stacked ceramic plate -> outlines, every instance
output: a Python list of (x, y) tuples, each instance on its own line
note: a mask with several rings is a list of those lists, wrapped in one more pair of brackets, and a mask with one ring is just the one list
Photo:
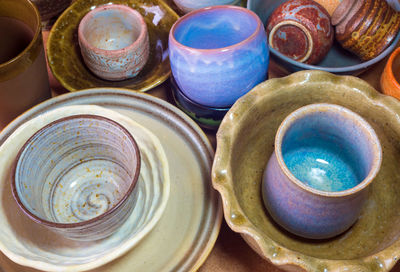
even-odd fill
[[(1, 219), (0, 250), (15, 263), (6, 258), (1, 258), (1, 267), (7, 271), (23, 271), (20, 265), (48, 271), (81, 271), (97, 268), (96, 271), (190, 271), (198, 268), (210, 251), (218, 234), (222, 217), (219, 198), (211, 188), (209, 175), (213, 153), (208, 140), (194, 122), (169, 104), (151, 96), (115, 89), (95, 89), (63, 95), (47, 101), (33, 108), (12, 122), (0, 135), (0, 183)], [(114, 134), (118, 126), (133, 137), (140, 151), (141, 165), (134, 195), (135, 201), (126, 219), (114, 232), (102, 239), (86, 239), (92, 235), (87, 228), (81, 228), (77, 234), (86, 233), (83, 237), (71, 237), (65, 234), (67, 223), (62, 226), (64, 232), (55, 231), (30, 216), (13, 197), (11, 185), (14, 178), (14, 165), (22, 159), (27, 160), (40, 148), (40, 154), (54, 156), (65, 151), (68, 145), (83, 144), (85, 151), (78, 154), (94, 152), (87, 140), (90, 135), (111, 125), (116, 127), (109, 131), (108, 144), (96, 145), (96, 150), (104, 150), (107, 156), (111, 156), (113, 150), (125, 149), (120, 164), (134, 160), (135, 156), (129, 159), (129, 136), (121, 136), (121, 140)], [(107, 180), (118, 179), (118, 174), (105, 171), (107, 164), (99, 163), (89, 165), (90, 159), (77, 160), (89, 167), (73, 166), (65, 176), (71, 177), (75, 172), (78, 176), (73, 182), (90, 177), (95, 190), (103, 190), (107, 187), (93, 182), (103, 178)], [(66, 164), (76, 156), (73, 150), (69, 151), (58, 161), (41, 159), (36, 162), (44, 167), (29, 168), (30, 163), (21, 163), (15, 172), (22, 173), (20, 180), (30, 171), (37, 173), (47, 168), (47, 164)], [(68, 140), (61, 145), (52, 141), (39, 145), (38, 139), (54, 136), (60, 140), (68, 134), (80, 137), (81, 141)], [(53, 190), (65, 200), (78, 184), (72, 184), (69, 190), (62, 190), (67, 183), (61, 180), (57, 186), (47, 185), (43, 188), (57, 187)], [(72, 215), (61, 210), (76, 203), (72, 203), (55, 203), (54, 211), (57, 218), (70, 218)], [(92, 210), (102, 201), (95, 200), (102, 197), (101, 193), (86, 198), (91, 200)], [(20, 192), (33, 189), (35, 184), (21, 183)], [(33, 190), (31, 195), (20, 194), (21, 198), (37, 198)], [(42, 182), (31, 175), (30, 183)], [(84, 119), (96, 115), (89, 125)], [(83, 216), (85, 211), (82, 204), (78, 213)], [(58, 176), (51, 171), (49, 176), (54, 176), (56, 182)], [(124, 254), (123, 258), (105, 265)], [(29, 201), (21, 203), (28, 208)], [(95, 141), (100, 141), (101, 136), (97, 135)], [(71, 123), (75, 118), (84, 118)], [(160, 139), (154, 135), (164, 135)], [(93, 219), (102, 217), (101, 213)], [(53, 151), (52, 146), (58, 146)], [(114, 168), (120, 169), (121, 165)]]

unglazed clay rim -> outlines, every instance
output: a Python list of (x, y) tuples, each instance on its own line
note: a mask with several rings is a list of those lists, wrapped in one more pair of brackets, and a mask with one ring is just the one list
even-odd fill
[[(280, 125), (277, 131), (275, 139), (275, 153), (279, 164), (283, 172), (288, 178), (292, 182), (304, 190), (317, 195), (328, 197), (340, 197), (354, 194), (366, 188), (373, 180), (379, 172), (382, 160), (382, 150), (379, 139), (373, 129), (366, 120), (364, 120), (361, 116), (342, 106), (332, 104), (322, 103), (320, 104), (311, 104), (298, 109), (287, 116)], [(282, 151), (282, 144), (283, 138), (288, 129), (298, 120), (303, 117), (304, 117), (313, 112), (331, 112), (336, 115), (340, 115), (347, 119), (352, 119), (354, 126), (358, 127), (368, 139), (369, 143), (373, 150), (374, 159), (367, 176), (355, 186), (346, 190), (340, 191), (324, 191), (313, 188), (307, 185), (295, 177), (288, 168), (283, 158)]]
[[(308, 70), (297, 72), (282, 78), (271, 79), (259, 84), (235, 103), (225, 117), (222, 122), (217, 133), (217, 148), (213, 164), (212, 175), (213, 187), (221, 194), (225, 219), (230, 228), (245, 237), (246, 242), (250, 239), (254, 242), (249, 245), (266, 260), (283, 269), (292, 267), (306, 271), (313, 271), (320, 270), (323, 265), (331, 271), (338, 272), (350, 267), (353, 271), (366, 271), (371, 263), (381, 263), (385, 265), (382, 271), (389, 271), (399, 259), (400, 239), (393, 242), (384, 249), (371, 255), (353, 259), (342, 260), (317, 258), (285, 247), (277, 242), (270, 236), (264, 239), (265, 235), (250, 220), (242, 209), (236, 196), (231, 171), (230, 161), (232, 157), (231, 151), (234, 143), (232, 137), (237, 133), (238, 125), (246, 113), (260, 101), (264, 101), (280, 90), (297, 82), (321, 82), (321, 76), (327, 83), (336, 84), (345, 84), (356, 89), (360, 95), (368, 99), (371, 104), (378, 105), (384, 108), (395, 117), (400, 110), (400, 102), (394, 98), (379, 93), (366, 82), (353, 76), (339, 76), (323, 71)], [(274, 255), (272, 248), (279, 248), (279, 255)], [(233, 220), (238, 217), (243, 220), (237, 221)]]
[(299, 23), (295, 21), (290, 20), (286, 20), (281, 22), (280, 22), (274, 26), (270, 33), (268, 38), (270, 47), (273, 48), (273, 37), (275, 33), (281, 26), (292, 25), (298, 27), (306, 36), (308, 40), (308, 49), (304, 57), (296, 61), (302, 62), (302, 63), (308, 60), (312, 53), (313, 49), (313, 40), (310, 33), (306, 28), (306, 27)]
[[(29, 138), (23, 145), (18, 153), (14, 166), (11, 186), (13, 196), (17, 203), (19, 208), (32, 220), (39, 224), (55, 228), (65, 229), (85, 226), (99, 221), (103, 218), (113, 213), (129, 198), (137, 183), (140, 172), (141, 160), (139, 148), (135, 140), (127, 129), (111, 119), (99, 115), (83, 114), (66, 117), (53, 121), (40, 129)], [(22, 202), (16, 188), (15, 179), (17, 165), (23, 152), (31, 141), (39, 134), (56, 124), (73, 119), (80, 119), (82, 118), (92, 120), (102, 120), (112, 124), (120, 128), (128, 138), (134, 149), (137, 160), (135, 165), (136, 167), (133, 178), (127, 192), (125, 192), (122, 198), (111, 208), (105, 212), (91, 219), (75, 223), (60, 223), (46, 220), (34, 214), (25, 207)]]
[[(97, 54), (108, 54), (117, 55), (123, 52), (133, 50), (137, 50), (136, 48), (140, 46), (145, 40), (147, 33), (147, 26), (142, 15), (136, 10), (125, 5), (119, 4), (112, 4), (106, 5), (99, 6), (87, 13), (81, 20), (78, 27), (78, 36), (80, 41), (86, 47)], [(139, 35), (132, 43), (127, 46), (120, 49), (108, 50), (99, 48), (94, 46), (87, 41), (86, 37), (83, 33), (84, 28), (93, 18), (97, 14), (107, 10), (120, 11), (140, 21), (140, 31)]]
[[(197, 141), (201, 141), (204, 149), (213, 155), (214, 153), (208, 138), (202, 129), (189, 117), (180, 110), (163, 100), (146, 93), (137, 92), (133, 92), (128, 89), (111, 87), (99, 87), (86, 89), (75, 93), (66, 93), (40, 103), (18, 116), (1, 131), (2, 137), (7, 139), (19, 126), (33, 118), (36, 118), (40, 113), (47, 112), (51, 109), (55, 109), (59, 105), (64, 103), (69, 100), (75, 101), (80, 98), (85, 98), (97, 96), (100, 94), (129, 97), (131, 99), (137, 99), (145, 101), (151, 105), (155, 105), (160, 110), (164, 110), (170, 112), (175, 118), (180, 120), (186, 127), (182, 131), (190, 130), (197, 136)], [(219, 234), (223, 217), (223, 211), (220, 197), (218, 197), (218, 208), (214, 210), (215, 216), (207, 220), (216, 222), (213, 224), (208, 224), (209, 230), (207, 234), (207, 241), (202, 242), (202, 247), (197, 255), (188, 255), (191, 259), (188, 271), (193, 272), (197, 271), (204, 262), (211, 252)], [(27, 266), (43, 270), (51, 269), (55, 271), (60, 270), (59, 266), (50, 265), (41, 261), (30, 260), (15, 254), (7, 249), (7, 248), (0, 240), (0, 251), (13, 261), (21, 265)], [(125, 254), (134, 246), (130, 244), (123, 244), (122, 248), (117, 249), (113, 254), (106, 255), (107, 258), (96, 259), (95, 261), (79, 267), (80, 271), (92, 269), (108, 263)], [(175, 265), (187, 268), (189, 264), (183, 263), (186, 260), (182, 257), (181, 261)], [(160, 212), (160, 218), (168, 203), (168, 198), (166, 196), (163, 209)], [(75, 266), (72, 271), (79, 269)], [(16, 128), (16, 123), (21, 123)], [(154, 225), (159, 221), (153, 221)], [(81, 104), (72, 104), (76, 106)], [(70, 271), (70, 269), (65, 270)]]
[[(5, 62), (1, 63), (0, 64), (0, 70), (10, 64), (18, 61), (33, 48), (39, 37), (41, 34), (41, 18), (38, 10), (36, 6), (30, 1), (26, 1), (30, 6), (32, 10), (35, 14), (35, 18), (38, 24), (35, 31), (34, 35), (28, 46), (16, 56), (13, 58)], [(31, 29), (30, 26), (29, 29)]]
[[(193, 11), (185, 15), (177, 20), (173, 25), (169, 33), (169, 42), (178, 48), (185, 50), (189, 52), (208, 53), (214, 53), (225, 52), (229, 50), (233, 50), (241, 48), (255, 39), (260, 31), (263, 31), (263, 25), (259, 17), (252, 11), (248, 9), (242, 7), (226, 5), (219, 5), (217, 6), (212, 6), (199, 9)], [(206, 13), (213, 10), (218, 10), (216, 9), (229, 10), (236, 10), (241, 12), (246, 13), (255, 20), (256, 20), (257, 24), (256, 28), (250, 36), (243, 40), (239, 42), (229, 46), (209, 49), (199, 49), (190, 47), (182, 44), (175, 39), (175, 31), (179, 24), (183, 23), (185, 20), (189, 20), (193, 15), (197, 15), (199, 13)]]

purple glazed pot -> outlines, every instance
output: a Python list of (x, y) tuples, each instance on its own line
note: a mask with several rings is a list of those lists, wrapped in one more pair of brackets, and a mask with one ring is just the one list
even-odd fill
[(99, 77), (108, 80), (122, 80), (134, 77), (140, 72), (147, 62), (149, 55), (149, 40), (147, 26), (141, 14), (128, 6), (112, 4), (101, 6), (91, 11), (81, 20), (78, 30), (78, 38), (82, 56), (85, 63), (92, 72)]
[(277, 132), (275, 140), (275, 151), (272, 155), (265, 169), (262, 186), (262, 192), (265, 206), (275, 221), (288, 231), (305, 238), (318, 239), (331, 238), (345, 231), (355, 223), (360, 213), (368, 193), (368, 187), (379, 171), (382, 158), (382, 153), (379, 140), (372, 127), (358, 115), (343, 107), (330, 104), (313, 104), (301, 108), (290, 114), (282, 123)]
[(234, 6), (214, 6), (193, 11), (179, 19), (172, 27), (169, 37), (169, 50), (172, 73), (179, 87), (188, 98), (201, 105), (218, 108), (229, 107), (240, 97), (245, 94), (256, 85), (266, 79), (269, 60), (269, 54), (267, 42), (262, 22), (256, 14), (249, 10)]

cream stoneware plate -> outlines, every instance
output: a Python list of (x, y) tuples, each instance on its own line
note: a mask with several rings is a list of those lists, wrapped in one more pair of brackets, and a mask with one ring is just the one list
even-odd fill
[[(194, 271), (198, 269), (210, 252), (218, 235), (222, 218), (221, 202), (218, 194), (212, 189), (210, 175), (213, 153), (212, 148), (206, 137), (195, 123), (181, 112), (166, 102), (149, 95), (118, 89), (101, 88), (66, 94), (49, 100), (31, 109), (15, 120), (0, 133), (0, 144), (4, 143), (15, 131), (29, 120), (57, 108), (73, 105), (97, 105), (116, 111), (142, 125), (159, 138), (160, 142), (164, 149), (169, 166), (170, 178), (170, 195), (164, 212), (160, 220), (151, 232), (144, 237), (136, 246), (121, 257), (92, 271)], [(64, 256), (71, 256), (70, 263), (76, 262), (75, 257), (80, 254), (85, 255), (88, 248), (86, 244), (76, 244), (66, 243), (59, 237), (43, 229), (34, 227), (32, 222), (21, 218), (23, 214), (19, 211), (11, 195), (7, 193), (9, 186), (0, 193), (1, 208), (0, 213), (1, 220), (0, 244), (1, 250), (19, 264), (51, 271), (53, 267), (39, 266), (38, 260), (31, 260), (23, 257), (19, 258), (12, 254), (10, 246), (3, 241), (7, 239), (17, 239), (23, 247), (13, 248), (14, 252), (18, 251), (31, 250), (42, 256), (52, 252), (63, 252)], [(36, 269), (20, 266), (1, 254), (0, 265), (6, 272), (35, 271)], [(94, 256), (91, 261), (95, 262), (103, 256)], [(90, 266), (85, 266), (82, 270), (88, 270)], [(66, 271), (61, 266), (58, 271)], [(49, 258), (49, 262), (57, 261)]]
[[(135, 122), (130, 118), (119, 113), (102, 107), (91, 105), (74, 105), (54, 109), (38, 116), (20, 126), (0, 147), (0, 192), (2, 192), (1, 201), (7, 204), (12, 201), (9, 194), (9, 185), (12, 181), (10, 175), (15, 156), (26, 141), (39, 129), (53, 121), (63, 117), (82, 114), (93, 114), (102, 116), (115, 121), (127, 128), (138, 144), (141, 156), (141, 167), (138, 182), (137, 201), (133, 210), (127, 221), (111, 236), (96, 242), (77, 242), (64, 239), (59, 235), (54, 234), (37, 224), (32, 222), (17, 209), (12, 209), (8, 204), (5, 209), (0, 209), (0, 218), (7, 218), (0, 222), (0, 226), (3, 231), (0, 235), (0, 247), (6, 255), (18, 263), (49, 271), (81, 271), (91, 269), (104, 264), (120, 256), (136, 245), (155, 225), (159, 221), (166, 206), (169, 194), (170, 184), (167, 158), (157, 137), (145, 128)], [(47, 233), (56, 246), (43, 245), (37, 238), (36, 233)], [(29, 243), (24, 239), (19, 239), (27, 235), (27, 229), (20, 230), (13, 228), (14, 224), (24, 226), (30, 224), (28, 235), (31, 235)], [(85, 247), (84, 251), (78, 250)], [(30, 243), (37, 240), (37, 243)]]

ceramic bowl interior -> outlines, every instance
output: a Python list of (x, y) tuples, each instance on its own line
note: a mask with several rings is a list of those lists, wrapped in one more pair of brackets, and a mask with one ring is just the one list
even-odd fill
[(197, 103), (188, 98), (179, 88), (176, 83), (173, 77), (171, 75), (170, 85), (171, 83), (171, 94), (174, 101), (177, 106), (194, 120), (201, 126), (207, 129), (217, 129), (223, 118), (230, 108), (222, 108), (208, 107)]
[[(122, 87), (139, 91), (146, 91), (164, 82), (170, 76), (170, 66), (168, 54), (168, 35), (170, 29), (179, 16), (161, 0), (113, 0), (97, 0), (93, 1), (77, 0), (60, 16), (52, 28), (49, 37), (47, 45), (47, 54), (49, 66), (56, 79), (69, 91), (75, 91), (87, 88), (102, 87)], [(79, 47), (77, 30), (80, 22), (83, 17), (94, 8), (112, 3), (113, 4), (123, 4), (138, 11), (143, 17), (146, 23), (148, 29), (150, 48), (149, 58), (146, 64), (138, 75), (133, 78), (119, 81), (112, 81), (104, 80), (94, 75), (87, 67), (84, 63)]]
[[(343, 49), (339, 43), (335, 41), (327, 55), (323, 59), (322, 61), (315, 65), (306, 64), (295, 61), (280, 53), (276, 49), (270, 48), (271, 55), (275, 61), (291, 72), (303, 70), (321, 70), (339, 74), (356, 75), (362, 72), (372, 65), (376, 64), (390, 54), (395, 48), (400, 39), (400, 32), (391, 45), (375, 58), (365, 62), (361, 60), (355, 55)], [(278, 6), (287, 0), (248, 0), (247, 4), (247, 8), (253, 11), (260, 17), (265, 26), (269, 17)]]
[[(177, 42), (187, 47), (198, 49), (219, 49), (237, 44), (249, 38), (256, 30), (258, 26), (258, 21), (251, 15), (239, 9), (211, 9), (206, 12), (196, 13), (191, 16), (184, 19), (174, 28), (174, 37)], [(238, 17), (240, 17), (240, 24), (237, 23)]]
[(130, 8), (126, 9), (126, 6), (113, 6), (115, 7), (104, 10), (99, 10), (93, 15), (93, 11), (85, 16), (81, 21), (80, 26), (82, 29), (83, 38), (93, 47), (105, 50), (119, 50), (125, 48), (134, 43), (139, 36), (142, 30), (141, 25), (142, 19), (141, 21), (140, 15)]
[(282, 162), (296, 179), (307, 186), (321, 191), (332, 192), (345, 191), (355, 187), (364, 181), (370, 173), (374, 172), (373, 177), (378, 172), (380, 164), (380, 143), (373, 130), (361, 117), (342, 107), (330, 104), (314, 104), (301, 108), (289, 115), (283, 122), (278, 130), (275, 144), (278, 148), (277, 153), (278, 160)]
[[(29, 139), (22, 148), (17, 158), (14, 180), (12, 184), (14, 196), (22, 210), (35, 221), (41, 224), (56, 228), (72, 228), (79, 224), (89, 223), (94, 220), (102, 220), (106, 214), (119, 214), (117, 210), (131, 195), (137, 182), (140, 170), (140, 155), (138, 147), (132, 135), (123, 127), (114, 121), (100, 116), (90, 115), (77, 115), (56, 120), (42, 128)], [(126, 215), (122, 215), (118, 220), (122, 220)]]
[[(400, 103), (393, 98), (379, 94), (369, 84), (358, 78), (346, 76), (337, 76), (321, 71), (302, 71), (283, 78), (269, 80), (260, 84), (236, 102), (223, 120), (217, 134), (217, 149), (212, 172), (213, 185), (221, 194), (223, 199), (225, 219), (233, 230), (242, 234), (246, 241), (262, 256), (281, 268), (291, 271), (389, 271), (397, 261), (400, 244), (400, 230), (398, 226), (400, 219), (398, 208), (400, 204), (400, 188), (397, 181), (400, 174), (398, 164), (400, 160), (400, 123), (397, 113), (400, 109)], [(292, 235), (276, 224), (264, 208), (261, 191), (262, 174), (269, 159), (274, 150), (274, 140), (278, 127), (290, 113), (304, 106), (316, 103), (327, 103), (340, 105), (358, 114), (368, 122), (377, 134), (382, 147), (382, 165), (379, 173), (370, 185), (368, 197), (358, 220), (347, 232), (330, 239), (313, 241)]]

